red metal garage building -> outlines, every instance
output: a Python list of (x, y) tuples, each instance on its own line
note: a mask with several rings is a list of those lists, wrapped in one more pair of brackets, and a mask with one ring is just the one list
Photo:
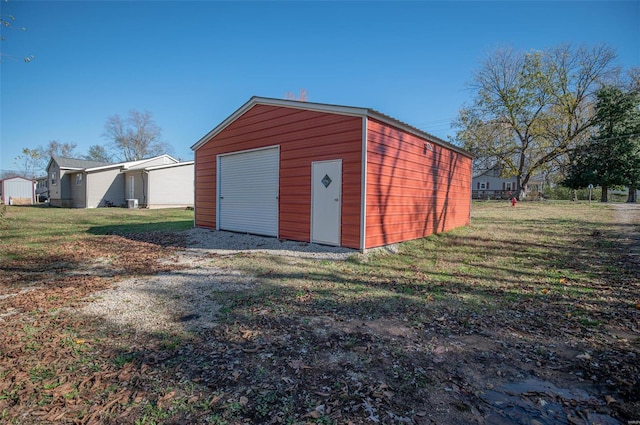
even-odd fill
[(470, 219), (472, 154), (372, 109), (254, 97), (191, 147), (195, 152), (195, 226), (259, 234), (294, 240), (348, 247), (361, 250), (422, 237), (468, 224)]

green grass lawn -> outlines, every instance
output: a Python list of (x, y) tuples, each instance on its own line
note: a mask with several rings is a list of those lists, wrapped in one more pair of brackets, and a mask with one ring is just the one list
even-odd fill
[(55, 252), (56, 248), (98, 235), (141, 233), (156, 231), (180, 231), (193, 227), (193, 211), (184, 209), (159, 209), (155, 210), (111, 208), (85, 209), (73, 209), (38, 206), (7, 206), (5, 215), (0, 219), (0, 261), (9, 257), (13, 259), (20, 255), (30, 256)]
[(374, 251), (366, 257), (355, 255), (346, 262), (303, 260), (287, 260), (266, 254), (218, 258), (214, 262), (217, 266), (239, 268), (260, 278), (264, 284), (259, 291), (243, 295), (242, 305), (267, 303), (284, 311), (295, 314), (297, 294), (304, 294), (303, 309), (328, 307), (358, 315), (379, 316), (392, 313), (416, 319), (424, 315), (423, 307), (434, 301), (452, 303), (459, 309), (498, 308), (506, 303), (533, 300), (557, 300), (569, 294), (588, 299), (598, 288), (619, 280), (632, 278), (623, 272), (610, 273), (620, 254), (615, 242), (623, 229), (611, 222), (612, 212), (610, 206), (598, 204), (520, 202), (514, 209), (508, 203), (479, 202), (473, 204), (471, 225), (450, 232), (400, 244), (397, 256)]

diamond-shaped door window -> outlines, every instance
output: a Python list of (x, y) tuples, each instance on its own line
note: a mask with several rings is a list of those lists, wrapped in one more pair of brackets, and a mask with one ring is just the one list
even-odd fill
[(321, 182), (327, 189), (330, 184), (331, 184), (332, 180), (328, 175), (325, 175), (322, 180)]

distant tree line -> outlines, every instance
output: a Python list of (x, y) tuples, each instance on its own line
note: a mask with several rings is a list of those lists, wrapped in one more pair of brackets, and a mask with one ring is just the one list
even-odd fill
[(616, 53), (606, 45), (591, 48), (564, 45), (546, 50), (525, 52), (509, 48), (496, 49), (488, 55), (474, 75), (470, 86), (474, 93), (471, 103), (462, 107), (454, 124), (457, 131), (454, 142), (475, 154), (474, 166), (481, 169), (500, 165), (506, 177), (516, 176), (516, 197), (534, 175), (557, 175), (557, 182), (575, 189), (584, 188), (590, 184), (602, 186), (602, 201), (606, 201), (607, 186), (622, 185), (630, 187), (629, 201), (635, 202), (635, 188), (640, 184), (640, 121), (639, 106), (640, 70), (634, 67), (625, 74), (615, 64)]
[[(33, 178), (43, 174), (51, 156), (92, 160), (107, 163), (122, 161), (130, 161), (147, 158), (169, 152), (172, 146), (162, 140), (162, 130), (155, 122), (151, 113), (147, 111), (141, 112), (132, 109), (125, 118), (117, 114), (107, 118), (102, 136), (108, 141), (106, 145), (91, 145), (86, 153), (82, 154), (77, 151), (77, 144), (55, 140), (49, 141), (46, 145), (33, 148), (23, 148), (21, 154), (14, 159), (19, 171), (13, 173), (29, 178)], [(5, 170), (2, 174), (9, 174)]]

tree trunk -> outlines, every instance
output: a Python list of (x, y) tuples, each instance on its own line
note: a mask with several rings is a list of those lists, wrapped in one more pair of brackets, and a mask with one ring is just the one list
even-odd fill
[(637, 192), (635, 184), (628, 187), (628, 194), (627, 203), (636, 203), (637, 201)]
[(577, 189), (572, 189), (572, 201), (576, 202), (577, 200), (578, 202), (578, 194)]
[(601, 202), (606, 203), (608, 202), (608, 186), (606, 185), (602, 185), (601, 187), (602, 191), (601, 196)]

